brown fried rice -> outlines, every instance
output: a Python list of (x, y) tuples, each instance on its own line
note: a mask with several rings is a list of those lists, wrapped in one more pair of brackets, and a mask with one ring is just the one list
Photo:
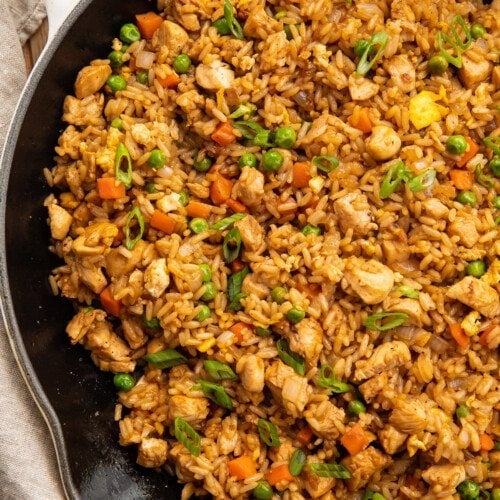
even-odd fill
[[(139, 465), (173, 473), (185, 484), (182, 497), (207, 494), (217, 498), (248, 498), (271, 483), (275, 499), (387, 498), (479, 498), (489, 492), (498, 499), (500, 484), (498, 349), (500, 338), (499, 182), (494, 137), (499, 136), (499, 2), (459, 1), (232, 0), (232, 4), (221, 0), (159, 0), (158, 30), (126, 45), (117, 37), (110, 45), (123, 61), (96, 59), (79, 73), (73, 94), (65, 99), (63, 121), (67, 123), (56, 148), (55, 166), (44, 171), (53, 192), (46, 200), (52, 237), (51, 250), (65, 262), (49, 278), (54, 292), (74, 301), (77, 311), (67, 328), (72, 343), (85, 346), (98, 368), (122, 376), (115, 414), (122, 446), (137, 446)], [(438, 38), (455, 28), (462, 37), (475, 22), (486, 28), (463, 49), (462, 63), (434, 71), (429, 60), (439, 54)], [(384, 32), (388, 41), (370, 70), (359, 76), (362, 49), (355, 44)], [(261, 130), (292, 134), (292, 144), (262, 145), (240, 121), (257, 123)], [(221, 34), (213, 23), (228, 15), (227, 7), (244, 31)], [(206, 360), (222, 362), (235, 377), (221, 382), (207, 370)], [(307, 462), (299, 475), (291, 476), (287, 465), (298, 448), (305, 452)], [(175, 422), (188, 426), (202, 441), (188, 446), (174, 429)], [(317, 476), (314, 463), (338, 464), (345, 475)], [(172, 353), (184, 356), (178, 365), (164, 368), (152, 354)], [(278, 441), (269, 446), (258, 422), (272, 423)], [(454, 155), (448, 138), (459, 135), (470, 142)], [(404, 174), (387, 194), (387, 182), (400, 165)], [(419, 188), (417, 175), (433, 171), (435, 178)], [(178, 54), (188, 54), (192, 65), (179, 71)], [(226, 398), (224, 405), (206, 387), (209, 382)], [(211, 228), (216, 222), (239, 213), (222, 229)], [(132, 171), (127, 173), (127, 158), (116, 161), (122, 150), (130, 156)], [(376, 314), (386, 315), (393, 324), (378, 324)], [(245, 457), (247, 466), (237, 469), (238, 458)], [(126, 85), (117, 89), (111, 73)], [(245, 153), (255, 165), (239, 160)], [(465, 496), (469, 487), (479, 496)]]

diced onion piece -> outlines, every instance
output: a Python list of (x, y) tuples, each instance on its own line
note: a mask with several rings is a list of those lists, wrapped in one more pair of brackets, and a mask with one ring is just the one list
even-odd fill
[(138, 68), (146, 69), (150, 69), (152, 66), (154, 62), (155, 58), (155, 53), (147, 51), (141, 51), (137, 53), (135, 63)]

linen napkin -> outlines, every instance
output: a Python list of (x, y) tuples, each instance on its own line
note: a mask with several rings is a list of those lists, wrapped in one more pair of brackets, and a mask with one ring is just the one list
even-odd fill
[[(5, 332), (0, 330), (0, 499), (5, 500), (56, 500), (64, 498), (58, 471), (53, 444), (50, 438), (47, 426), (26, 387), (12, 353)], [(2, 148), (9, 123), (27, 76), (21, 47), (39, 27), (46, 14), (42, 0), (0, 0), (0, 33), (2, 33), (2, 46), (0, 54), (0, 149)]]

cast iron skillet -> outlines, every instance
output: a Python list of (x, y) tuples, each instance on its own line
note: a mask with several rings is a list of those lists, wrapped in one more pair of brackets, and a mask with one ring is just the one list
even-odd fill
[(50, 193), (42, 173), (42, 168), (51, 166), (57, 138), (64, 125), (60, 120), (64, 96), (73, 92), (73, 86), (78, 70), (94, 58), (104, 57), (109, 53), (111, 41), (123, 23), (132, 20), (134, 14), (151, 10), (152, 4), (144, 0), (82, 0), (52, 41), (35, 68), (26, 87), (8, 136), (0, 173), (0, 226), (0, 281), (1, 291), (0, 304), (2, 321), (25, 379), (48, 424), (56, 449), (65, 492), (69, 498), (100, 499), (178, 498), (181, 490), (176, 478), (142, 468), (135, 464), (135, 450), (118, 446), (118, 425), (112, 420), (116, 395), (110, 374), (99, 372), (82, 347), (71, 347), (64, 329), (72, 314), (71, 303), (51, 295), (47, 278), (52, 268), (60, 264), (48, 251), (49, 233), (43, 200)]

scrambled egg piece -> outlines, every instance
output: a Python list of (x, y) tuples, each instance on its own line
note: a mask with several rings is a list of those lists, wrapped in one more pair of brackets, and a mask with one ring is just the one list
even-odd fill
[(100, 166), (105, 170), (112, 171), (114, 170), (114, 166), (117, 146), (122, 141), (123, 133), (116, 128), (110, 127), (108, 131), (106, 146), (96, 157), (96, 164)]
[(409, 118), (413, 125), (419, 130), (430, 125), (431, 124), (440, 120), (442, 116), (446, 115), (449, 109), (436, 103), (437, 100), (446, 100), (446, 92), (443, 86), (441, 87), (439, 95), (429, 91), (422, 91), (410, 100), (409, 109)]
[(484, 281), (490, 285), (495, 285), (500, 282), (500, 260), (495, 260), (490, 266), (487, 271), (480, 279)]
[(427, 450), (426, 446), (424, 442), (418, 439), (416, 435), (411, 435), (407, 442), (407, 450), (410, 457), (412, 457), (419, 449), (423, 451)]
[(479, 317), (480, 319), (480, 314), (476, 311), (472, 311), (467, 315), (461, 323), (461, 327), (468, 336), (473, 336), (479, 332), (480, 326)]

